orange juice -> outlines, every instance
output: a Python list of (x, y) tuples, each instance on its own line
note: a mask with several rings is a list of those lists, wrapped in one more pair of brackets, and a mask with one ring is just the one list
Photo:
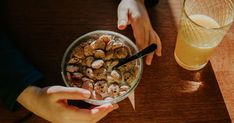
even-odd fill
[[(181, 24), (177, 38), (176, 48), (174, 53), (177, 63), (182, 67), (188, 70), (198, 70), (204, 67), (207, 63), (211, 54), (220, 41), (221, 41), (222, 37), (218, 36), (217, 38), (217, 32), (213, 32), (212, 30), (220, 27), (218, 23), (212, 18), (208, 16), (204, 15), (197, 14), (193, 15), (190, 15), (189, 17), (193, 23), (189, 23), (186, 19), (181, 21), (182, 26)], [(203, 28), (207, 29), (205, 31), (201, 29), (199, 28)], [(193, 27), (195, 25), (198, 27)]]

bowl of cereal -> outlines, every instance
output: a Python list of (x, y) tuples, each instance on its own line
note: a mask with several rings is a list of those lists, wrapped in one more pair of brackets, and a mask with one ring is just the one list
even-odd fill
[(61, 67), (61, 74), (66, 86), (83, 88), (88, 90), (92, 93), (90, 99), (85, 100), (85, 102), (95, 105), (101, 105), (107, 103), (116, 103), (125, 99), (128, 95), (134, 91), (138, 84), (141, 78), (143, 70), (143, 62), (142, 58), (134, 60), (116, 68), (114, 66), (118, 64), (120, 60), (124, 59), (140, 51), (138, 49), (136, 46), (130, 39), (123, 35), (115, 32), (103, 30), (97, 30), (83, 35), (72, 42), (66, 50), (63, 57)]

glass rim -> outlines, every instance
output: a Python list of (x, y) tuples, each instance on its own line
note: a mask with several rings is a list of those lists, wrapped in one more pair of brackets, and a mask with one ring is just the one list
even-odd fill
[[(232, 25), (234, 21), (234, 16), (232, 19), (229, 23), (219, 27), (209, 28), (208, 28), (197, 23), (191, 19), (185, 9), (185, 3), (189, 0), (184, 0), (183, 3), (183, 10), (182, 8), (183, 12), (182, 14), (185, 13), (185, 16), (194, 24), (199, 27), (204, 28), (202, 29), (213, 30), (217, 30), (225, 28)], [(231, 8), (234, 9), (234, 6), (233, 2), (231, 0), (227, 0), (231, 3)], [(234, 14), (234, 10), (233, 11), (233, 16)]]

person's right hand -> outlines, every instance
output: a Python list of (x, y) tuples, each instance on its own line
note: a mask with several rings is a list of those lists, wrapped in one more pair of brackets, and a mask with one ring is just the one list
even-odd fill
[(118, 29), (123, 30), (130, 24), (132, 27), (134, 36), (136, 40), (136, 43), (137, 45), (140, 49), (141, 50), (145, 48), (149, 45), (153, 43), (157, 44), (157, 48), (155, 53), (148, 54), (146, 57), (146, 61), (145, 59), (147, 65), (151, 65), (153, 58), (154, 54), (158, 55), (156, 56), (161, 56), (162, 54), (162, 46), (161, 41), (158, 35), (152, 26), (146, 9), (144, 4), (144, 0), (122, 0), (119, 5), (118, 8)]
[(29, 86), (21, 93), (17, 99), (18, 102), (26, 108), (34, 113), (39, 116), (51, 122), (56, 123), (94, 123), (98, 121), (104, 117), (110, 112), (118, 108), (118, 104), (107, 104), (96, 107), (92, 109), (81, 109), (77, 107), (69, 105), (68, 105), (67, 101), (68, 99), (73, 100), (79, 100), (88, 99), (90, 96), (90, 92), (87, 90), (80, 88), (68, 87), (58, 86), (54, 86), (43, 88), (42, 89), (34, 86)]

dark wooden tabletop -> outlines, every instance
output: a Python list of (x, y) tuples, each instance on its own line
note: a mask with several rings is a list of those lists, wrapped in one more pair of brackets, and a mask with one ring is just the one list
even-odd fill
[[(136, 89), (135, 96), (136, 109), (134, 112), (128, 98), (119, 103), (120, 107), (118, 110), (114, 111), (99, 122), (106, 123), (144, 123), (157, 122), (161, 123), (192, 122), (210, 122), (225, 123), (232, 122), (227, 109), (212, 67), (210, 63), (202, 70), (194, 72), (187, 71), (178, 66), (173, 55), (177, 33), (176, 22), (170, 5), (168, 0), (160, 0), (160, 4), (153, 8), (149, 8), (149, 13), (153, 27), (156, 29), (162, 41), (163, 49), (163, 57), (154, 57), (154, 63), (150, 66), (144, 66), (144, 72), (140, 83)], [(117, 30), (117, 8), (119, 1), (115, 0), (65, 0), (67, 1), (57, 0), (42, 1), (38, 0), (8, 0), (6, 3), (6, 14), (4, 18), (7, 22), (8, 31), (12, 33), (20, 50), (25, 56), (31, 62), (46, 76), (46, 85), (64, 85), (60, 73), (60, 66), (63, 54), (70, 43), (83, 34), (96, 30), (109, 30), (119, 32), (134, 40), (131, 28), (129, 27), (124, 31)], [(1, 105), (0, 108), (0, 123), (14, 123), (18, 122), (31, 123), (46, 123), (48, 122), (40, 118), (35, 115), (31, 115), (25, 108), (15, 112), (10, 112)]]

